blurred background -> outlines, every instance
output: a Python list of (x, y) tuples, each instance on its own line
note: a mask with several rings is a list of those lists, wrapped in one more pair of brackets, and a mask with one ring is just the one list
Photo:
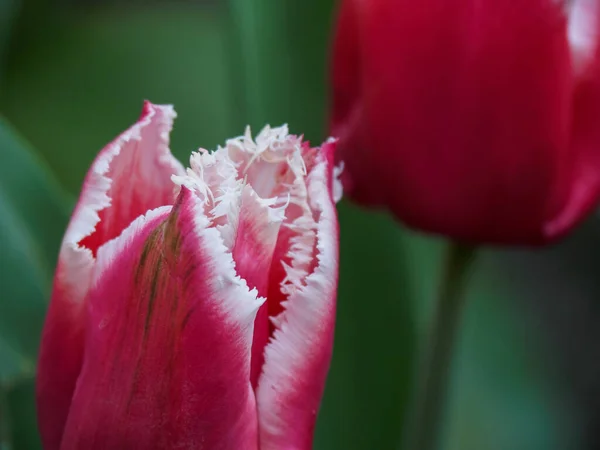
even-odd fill
[[(0, 0), (0, 450), (40, 449), (36, 428), (33, 386), (38, 344), (59, 244), (86, 170), (97, 152), (138, 117), (144, 99), (174, 105), (179, 114), (172, 137), (172, 151), (183, 163), (197, 147), (214, 148), (227, 138), (241, 134), (247, 123), (257, 132), (262, 125), (288, 123), (291, 130), (319, 144), (326, 136), (328, 42), (334, 18), (334, 0), (53, 0)], [(442, 450), (560, 450), (600, 448), (600, 279), (600, 223), (593, 217), (566, 242), (541, 252), (483, 250), (473, 271), (466, 311), (455, 356)], [(339, 207), (342, 237), (338, 324), (331, 372), (317, 426), (315, 448), (319, 450), (397, 449), (402, 441), (404, 419), (414, 385), (414, 369), (418, 346), (427, 326), (429, 306), (439, 280), (444, 242), (407, 231), (384, 214), (369, 213), (343, 201)]]

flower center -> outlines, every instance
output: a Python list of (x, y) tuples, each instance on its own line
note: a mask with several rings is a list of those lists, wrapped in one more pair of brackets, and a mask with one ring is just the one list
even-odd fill
[(314, 156), (313, 150), (298, 137), (289, 135), (287, 126), (276, 128), (265, 127), (253, 141), (248, 128), (244, 135), (227, 141), (226, 145), (213, 152), (202, 150), (192, 154), (187, 175), (183, 177), (174, 177), (174, 181), (195, 191), (204, 204), (207, 216), (219, 231), (228, 250), (234, 252), (239, 222), (242, 193), (244, 189), (251, 189), (263, 207), (267, 209), (271, 221), (281, 221), (269, 274), (268, 291), (259, 293), (268, 297), (269, 318), (275, 319), (283, 310), (282, 302), (304, 284), (305, 277), (313, 270), (316, 238), (316, 223), (309, 205), (306, 178), (310, 170)]

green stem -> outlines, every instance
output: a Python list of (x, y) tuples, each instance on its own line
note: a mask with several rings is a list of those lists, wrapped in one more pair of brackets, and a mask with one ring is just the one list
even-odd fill
[(0, 450), (8, 450), (12, 448), (11, 444), (10, 425), (9, 411), (7, 398), (7, 393), (4, 387), (0, 385)]
[(427, 346), (424, 350), (421, 370), (418, 374), (419, 388), (417, 392), (416, 405), (412, 433), (411, 450), (437, 450), (439, 443), (439, 439), (451, 364), (454, 351), (454, 343), (461, 319), (470, 264), (473, 260), (475, 249), (452, 241), (449, 248), (438, 298), (434, 308), (429, 337)]

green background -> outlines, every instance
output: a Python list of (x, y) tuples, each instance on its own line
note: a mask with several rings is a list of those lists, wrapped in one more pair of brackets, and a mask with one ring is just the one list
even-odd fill
[[(58, 247), (83, 178), (96, 152), (137, 119), (143, 100), (174, 104), (179, 115), (172, 136), (172, 150), (183, 163), (197, 147), (213, 148), (241, 132), (248, 123), (257, 131), (265, 124), (288, 123), (293, 133), (303, 134), (316, 144), (326, 138), (327, 96), (327, 63), (334, 8), (332, 0), (132, 1), (98, 1), (0, 0), (0, 449), (40, 449), (36, 428), (33, 386), (37, 349)], [(595, 277), (600, 239), (594, 217), (561, 246), (539, 252), (483, 250), (472, 275), (465, 315), (454, 362), (442, 447), (448, 450), (531, 450), (593, 448), (599, 406), (596, 320), (600, 315), (595, 301), (600, 290)], [(383, 213), (365, 211), (344, 200), (339, 207), (341, 227), (341, 257), (338, 318), (334, 356), (316, 433), (315, 449), (397, 449), (402, 441), (406, 413), (415, 383), (415, 359), (429, 318), (429, 306), (437, 288), (445, 242), (408, 231)]]

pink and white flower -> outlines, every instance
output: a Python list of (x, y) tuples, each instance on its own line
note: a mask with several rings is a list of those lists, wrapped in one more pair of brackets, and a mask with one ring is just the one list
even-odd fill
[(170, 153), (168, 139), (175, 113), (171, 107), (146, 103), (139, 121), (102, 150), (89, 171), (61, 248), (51, 301), (42, 338), (37, 387), (39, 425), (45, 449), (229, 449), (233, 450), (310, 449), (318, 407), (321, 399), (332, 350), (338, 268), (338, 226), (334, 202), (339, 190), (333, 167), (333, 140), (313, 149), (302, 138), (288, 134), (287, 127), (264, 128), (254, 141), (249, 132), (211, 153), (204, 150), (192, 154), (187, 172)]

